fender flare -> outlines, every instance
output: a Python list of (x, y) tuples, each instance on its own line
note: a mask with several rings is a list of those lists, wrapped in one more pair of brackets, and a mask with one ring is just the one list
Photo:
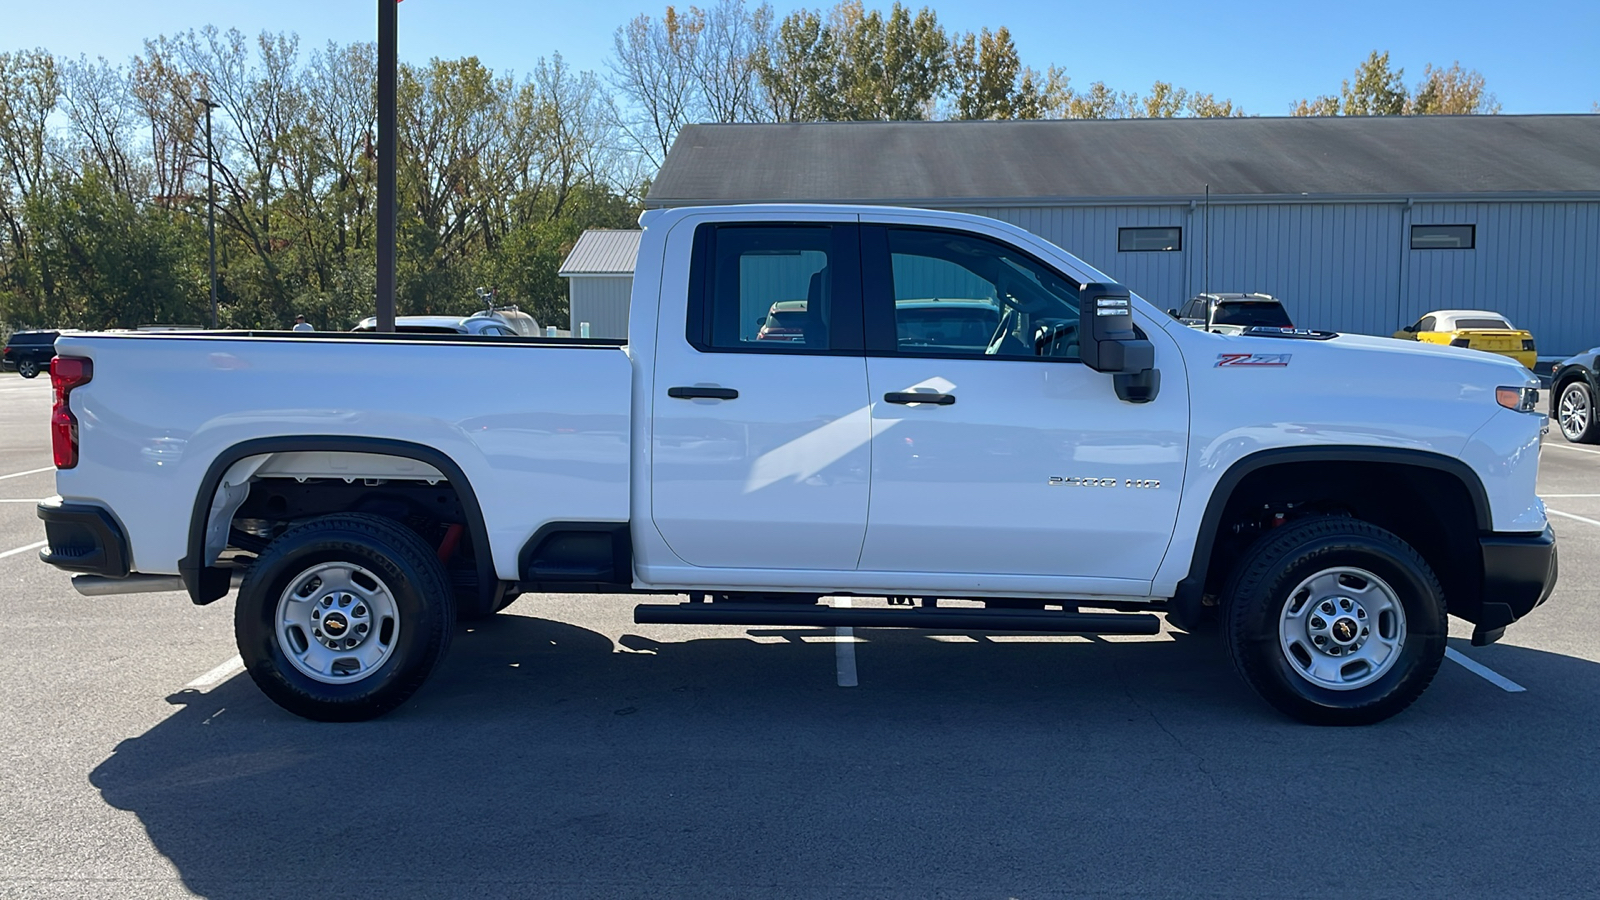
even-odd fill
[(466, 527), (475, 545), (479, 595), (487, 602), (498, 588), (485, 521), (474, 491), (464, 472), (452, 458), (436, 448), (394, 439), (329, 435), (279, 436), (247, 440), (228, 447), (214, 458), (202, 479), (192, 507), (188, 531), (187, 554), (178, 564), (180, 576), (191, 599), (197, 605), (208, 604), (224, 596), (229, 589), (230, 569), (205, 565), (205, 533), (212, 501), (224, 475), (239, 460), (253, 456), (284, 452), (339, 451), (403, 457), (430, 465), (442, 472), (457, 494), (467, 520)]
[(1286, 447), (1261, 450), (1236, 460), (1218, 480), (1208, 500), (1196, 538), (1188, 574), (1179, 581), (1169, 608), (1179, 627), (1197, 623), (1201, 617), (1202, 596), (1221, 518), (1238, 485), (1250, 474), (1272, 466), (1309, 462), (1361, 462), (1422, 467), (1454, 475), (1463, 484), (1472, 503), (1478, 532), (1486, 533), (1493, 529), (1487, 493), (1477, 473), (1461, 460), (1433, 452), (1406, 448), (1358, 446), (1320, 445), (1311, 447)]

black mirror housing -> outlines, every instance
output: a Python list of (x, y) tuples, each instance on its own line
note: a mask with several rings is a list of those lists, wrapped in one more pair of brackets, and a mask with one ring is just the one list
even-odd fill
[(1079, 323), (1080, 355), (1083, 363), (1096, 371), (1112, 374), (1117, 395), (1124, 401), (1138, 403), (1153, 401), (1159, 389), (1159, 373), (1154, 367), (1154, 348), (1151, 342), (1141, 337), (1134, 324), (1131, 295), (1127, 288), (1114, 283), (1089, 283), (1081, 286), (1079, 292)]

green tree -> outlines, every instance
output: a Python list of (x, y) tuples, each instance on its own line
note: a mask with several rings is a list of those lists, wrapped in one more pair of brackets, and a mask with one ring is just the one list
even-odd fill
[(955, 117), (961, 119), (1019, 119), (1019, 112), (1032, 112), (1038, 90), (1031, 77), (1028, 81), (1028, 91), (1023, 91), (1024, 69), (1009, 30), (1003, 26), (991, 33), (986, 27), (977, 34), (966, 33), (952, 42), (955, 95), (954, 99)]
[(1406, 112), (1408, 94), (1403, 82), (1404, 69), (1391, 69), (1387, 50), (1381, 53), (1374, 50), (1355, 72), (1354, 81), (1346, 80), (1341, 87), (1342, 112), (1346, 115), (1397, 115)]

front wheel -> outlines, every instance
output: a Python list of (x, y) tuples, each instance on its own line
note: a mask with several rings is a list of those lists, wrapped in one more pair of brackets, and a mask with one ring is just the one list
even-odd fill
[(1448, 633), (1443, 593), (1434, 574), (1417, 552), (1394, 534), (1365, 522), (1345, 517), (1317, 517), (1294, 522), (1267, 533), (1239, 561), (1225, 593), (1227, 638), (1234, 664), (1244, 679), (1274, 708), (1305, 723), (1324, 725), (1355, 725), (1379, 722), (1404, 710), (1427, 688), (1443, 660)]
[(235, 613), (236, 640), (250, 676), (267, 696), (289, 712), (318, 721), (355, 721), (375, 718), (399, 706), (422, 685), (447, 650), (454, 620), (452, 596), (435, 552), (415, 533), (392, 520), (365, 514), (336, 514), (315, 519), (288, 530), (266, 547), (240, 588)]
[(40, 371), (39, 362), (32, 360), (19, 360), (17, 364), (17, 370), (20, 376), (24, 378), (31, 379), (37, 377)]
[(1600, 443), (1600, 420), (1596, 414), (1594, 393), (1584, 381), (1578, 380), (1567, 384), (1558, 395), (1553, 412), (1563, 435), (1568, 441), (1576, 443)]

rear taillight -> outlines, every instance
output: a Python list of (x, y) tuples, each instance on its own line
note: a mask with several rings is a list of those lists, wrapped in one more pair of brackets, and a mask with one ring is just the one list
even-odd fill
[(1470, 347), (1470, 339), (1463, 337), (1452, 339), (1449, 346), (1456, 347), (1460, 347), (1465, 348)]
[(92, 378), (92, 361), (86, 358), (57, 356), (51, 362), (50, 369), (54, 398), (51, 422), (52, 444), (55, 466), (59, 469), (69, 469), (74, 467), (78, 460), (78, 422), (69, 408), (70, 392), (75, 388), (89, 382)]
[(1535, 351), (1536, 349), (1534, 339), (1524, 339), (1522, 343), (1522, 349), (1525, 351)]

